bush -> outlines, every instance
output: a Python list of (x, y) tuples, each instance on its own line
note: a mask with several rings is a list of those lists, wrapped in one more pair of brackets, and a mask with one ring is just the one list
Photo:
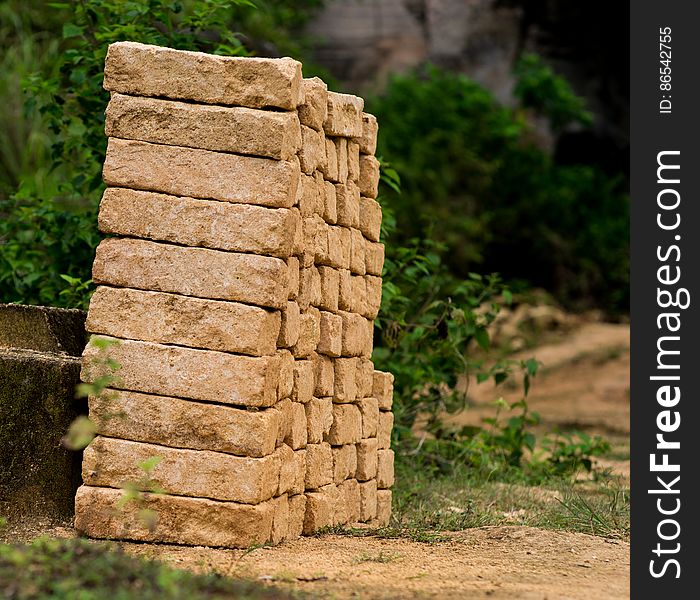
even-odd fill
[(622, 177), (611, 178), (592, 165), (560, 165), (535, 143), (535, 133), (525, 117), (530, 110), (541, 111), (556, 131), (574, 122), (583, 127), (591, 119), (567, 84), (533, 57), (525, 57), (516, 72), (520, 79), (516, 89), (522, 104), (515, 110), (498, 104), (487, 90), (465, 77), (429, 67), (421, 71), (393, 77), (382, 95), (369, 99), (368, 108), (380, 121), (379, 153), (390, 158), (403, 183), (403, 194), (387, 191), (384, 200), (397, 215), (398, 225), (388, 244), (410, 244), (412, 239), (433, 239), (447, 248), (446, 261), (449, 270), (462, 279), (475, 269), (484, 272), (498, 271), (505, 280), (546, 288), (568, 307), (578, 308), (596, 305), (613, 313), (628, 311), (628, 202)]

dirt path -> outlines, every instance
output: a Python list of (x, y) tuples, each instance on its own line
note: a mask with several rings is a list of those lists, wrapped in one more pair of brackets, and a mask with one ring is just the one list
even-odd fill
[(407, 598), (600, 599), (628, 598), (629, 547), (626, 543), (580, 534), (549, 531), (525, 527), (494, 527), (470, 530), (454, 535), (450, 541), (429, 544), (400, 539), (361, 538), (330, 535), (293, 541), (274, 548), (262, 548), (249, 552), (135, 544), (123, 544), (126, 550), (135, 554), (159, 558), (175, 566), (261, 580), (282, 587), (317, 594), (321, 598), (360, 598), (393, 599)]

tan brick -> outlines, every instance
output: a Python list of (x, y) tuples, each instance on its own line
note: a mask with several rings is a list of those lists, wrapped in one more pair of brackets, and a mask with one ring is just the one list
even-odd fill
[(314, 177), (302, 173), (300, 181), (301, 187), (301, 193), (299, 199), (299, 209), (303, 219), (309, 218), (316, 214), (323, 214), (323, 199), (322, 194), (323, 190), (319, 185), (318, 180)]
[(364, 100), (359, 97), (351, 95), (332, 92), (328, 92), (327, 99), (327, 116), (323, 126), (327, 135), (355, 138), (362, 136), (362, 112), (364, 105)]
[(290, 257), (286, 259), (288, 275), (288, 300), (294, 300), (298, 297), (299, 283), (299, 269), (300, 271), (299, 260), (297, 257)]
[(374, 155), (376, 151), (377, 136), (378, 130), (378, 124), (375, 116), (367, 113), (362, 113), (362, 133), (358, 140), (360, 149), (363, 154)]
[(343, 488), (334, 484), (333, 486), (329, 486), (328, 492), (331, 498), (334, 510), (333, 519), (333, 526), (342, 526), (348, 524), (348, 508), (346, 505), (346, 497)]
[(364, 339), (365, 345), (360, 355), (361, 356), (369, 359), (372, 355), (373, 349), (374, 321), (371, 319), (363, 319), (361, 326), (364, 330)]
[(366, 271), (366, 262), (365, 253), (366, 241), (360, 230), (356, 229), (351, 229), (351, 244), (350, 265), (350, 269), (352, 273), (360, 275), (365, 275)]
[(207, 150), (161, 145), (144, 142), (109, 138), (103, 173), (104, 181), (110, 186), (123, 187), (164, 193), (179, 196), (219, 200), (236, 203), (288, 208), (295, 203), (300, 171), (298, 160), (278, 161), (271, 159), (214, 152)]
[(291, 425), (289, 434), (285, 439), (285, 443), (295, 450), (305, 448), (307, 444), (307, 419), (304, 405), (296, 402), (292, 402), (291, 407)]
[(347, 142), (347, 138), (334, 138), (334, 143), (336, 147), (336, 154), (338, 166), (338, 178), (339, 182), (344, 183), (347, 181), (348, 175), (348, 163)]
[(390, 522), (392, 503), (392, 494), (391, 490), (383, 489), (377, 491), (377, 509), (376, 522), (379, 527), (384, 527), (388, 526)]
[(361, 194), (366, 197), (372, 198), (376, 198), (378, 194), (379, 174), (380, 168), (379, 161), (373, 156), (361, 154), (360, 157), (360, 171), (359, 186)]
[(382, 290), (382, 281), (380, 277), (366, 275), (365, 278), (366, 300), (366, 311), (365, 316), (371, 319), (375, 319), (379, 312), (381, 306)]
[(358, 401), (357, 404), (362, 416), (362, 438), (375, 438), (377, 434), (377, 430), (379, 419), (379, 410), (376, 398), (364, 398)]
[(394, 451), (390, 449), (382, 449), (377, 451), (377, 484), (379, 489), (386, 489), (391, 487), (394, 483)]
[(289, 504), (289, 527), (287, 537), (289, 539), (294, 539), (302, 535), (303, 531), (304, 521), (306, 509), (306, 496), (302, 493), (289, 496), (288, 500)]
[(377, 201), (361, 195), (359, 209), (359, 227), (365, 237), (374, 242), (378, 242), (380, 238), (382, 216), (381, 207)]
[(277, 354), (280, 359), (280, 372), (278, 382), (278, 388), (277, 392), (278, 400), (285, 398), (291, 398), (293, 387), (294, 358), (290, 351), (286, 349), (277, 350)]
[(301, 129), (301, 148), (299, 152), (300, 165), (303, 173), (311, 176), (316, 169), (322, 169), (327, 159), (326, 155), (325, 138), (324, 134), (302, 124)]
[(351, 237), (349, 229), (342, 227), (329, 225), (327, 228), (328, 238), (328, 254), (329, 260), (323, 263), (336, 268), (349, 269)]
[(324, 237), (326, 225), (322, 218), (318, 214), (303, 219), (304, 245), (304, 254), (300, 261), (303, 268), (310, 268), (314, 266), (314, 262), (318, 262), (317, 257), (327, 253), (327, 239)]
[(292, 401), (288, 398), (284, 398), (276, 403), (271, 409), (279, 414), (279, 425), (278, 434), (276, 442), (277, 446), (281, 446), (290, 434), (292, 423)]
[(317, 351), (322, 354), (333, 357), (340, 356), (342, 345), (342, 318), (335, 314), (325, 311), (321, 311), (320, 328), (320, 338)]
[[(107, 349), (107, 355), (120, 365), (114, 387), (134, 391), (246, 406), (267, 407), (275, 403), (280, 369), (280, 360), (278, 356), (249, 357), (220, 352), (162, 345), (153, 343), (128, 340), (117, 340), (104, 336), (96, 336), (103, 339), (118, 341)], [(92, 343), (84, 350), (81, 376), (84, 381), (92, 381), (97, 377), (112, 372), (99, 362), (104, 355)]]
[(373, 374), (373, 380), (372, 395), (378, 400), (380, 410), (386, 411), (391, 410), (392, 405), (393, 393), (394, 376), (392, 373), (375, 370)]
[(375, 518), (377, 514), (377, 481), (373, 479), (366, 482), (359, 482), (360, 498), (360, 510), (359, 521), (366, 522)]
[(394, 417), (393, 413), (386, 411), (380, 411), (377, 431), (378, 447), (380, 449), (388, 449), (391, 444), (391, 434), (394, 421)]
[(337, 221), (337, 197), (335, 185), (329, 181), (323, 181), (324, 199), (324, 206), (323, 217), (326, 222), (330, 224), (335, 224)]
[(277, 209), (245, 204), (239, 204), (173, 196), (151, 192), (109, 187), (104, 193), (100, 206), (99, 221), (100, 230), (106, 233), (145, 238), (191, 246), (199, 246), (237, 252), (246, 252), (285, 258), (291, 254), (298, 221), (292, 211), (283, 208)]
[(332, 139), (326, 137), (325, 141), (326, 153), (326, 162), (320, 170), (322, 171), (326, 180), (334, 182), (338, 182), (338, 160), (336, 147)]
[(308, 309), (307, 303), (316, 306), (321, 303), (321, 282), (320, 275), (316, 267), (312, 266), (310, 267), (301, 269), (300, 274), (300, 294), (299, 301), (303, 309)]
[(353, 275), (351, 278), (352, 291), (351, 302), (354, 312), (368, 318), (370, 317), (370, 312), (368, 306), (367, 289), (365, 277), (358, 275)]
[(291, 494), (299, 494), (303, 493), (305, 489), (306, 469), (306, 449), (299, 449), (294, 452), (294, 461), (295, 467), (293, 484), (289, 492)]
[(305, 484), (307, 489), (317, 489), (332, 482), (333, 478), (333, 461), (332, 452), (330, 444), (325, 442), (317, 444), (308, 444), (306, 448), (306, 473)]
[(366, 273), (372, 275), (381, 276), (383, 269), (385, 252), (384, 245), (380, 243), (377, 243), (366, 240), (365, 247), (365, 257)]
[(348, 479), (337, 485), (344, 497), (344, 502), (347, 513), (347, 522), (351, 523), (355, 523), (359, 521), (361, 500), (360, 497), (360, 488), (356, 479)]
[(334, 504), (337, 494), (334, 483), (324, 487), (317, 491), (306, 493), (306, 509), (303, 529), (303, 533), (308, 535), (334, 524), (334, 514), (335, 508)]
[(298, 108), (298, 112), (301, 123), (318, 131), (322, 131), (324, 122), (327, 117), (327, 86), (320, 78), (314, 77), (302, 81), (305, 98), (303, 103)]
[(352, 312), (354, 307), (353, 298), (352, 275), (350, 270), (343, 269), (339, 271), (339, 295), (338, 306), (341, 311), (345, 311)]
[[(122, 505), (123, 490), (93, 487), (83, 485), (77, 491), (75, 526), (79, 533), (93, 538), (110, 539), (124, 539), (145, 542), (158, 542), (202, 546), (215, 546), (235, 548), (244, 548), (268, 542), (271, 537), (274, 505), (269, 501), (254, 505), (215, 501), (210, 499), (182, 497), (158, 494), (144, 494), (141, 502)], [(143, 510), (150, 510), (157, 516), (156, 528), (150, 528), (140, 516)]]
[(289, 529), (289, 502), (286, 494), (269, 501), (273, 504), (273, 518), (271, 536), (269, 541), (273, 544), (278, 544), (283, 541), (287, 537)]
[(301, 63), (290, 58), (279, 59), (228, 57), (173, 49), (133, 42), (117, 42), (109, 46), (105, 63), (104, 86), (106, 90), (139, 96), (163, 96), (208, 104), (231, 105), (259, 108), (276, 107), (291, 111), (304, 101), (304, 90), (302, 86)]
[(307, 444), (319, 444), (323, 441), (323, 437), (329, 432), (333, 422), (332, 402), (332, 398), (328, 397), (320, 398), (313, 397), (311, 401), (304, 405), (307, 421)]
[(203, 450), (177, 449), (163, 446), (97, 436), (84, 451), (82, 471), (84, 484), (102, 487), (120, 488), (142, 479), (145, 474), (139, 465), (148, 459), (158, 456), (161, 460), (148, 475), (150, 483), (174, 495), (201, 497), (252, 504), (256, 504), (272, 497), (277, 491), (280, 472), (280, 458), (275, 454), (260, 458), (248, 458)]
[(343, 320), (343, 333), (342, 356), (370, 356), (372, 340), (369, 336), (372, 330), (372, 323), (360, 315), (344, 311), (338, 311)]
[(350, 403), (355, 401), (357, 397), (357, 386), (356, 386), (358, 362), (358, 358), (337, 358), (335, 362), (334, 392), (333, 397), (335, 403)]
[(359, 189), (356, 184), (350, 181), (350, 182), (336, 184), (337, 220), (337, 224), (346, 227), (359, 227), (360, 217), (360, 196)]
[(356, 478), (360, 481), (366, 481), (377, 477), (377, 459), (378, 455), (377, 442), (376, 438), (362, 439), (356, 446), (357, 450), (357, 465)]
[(374, 366), (371, 360), (367, 358), (360, 358), (358, 361), (357, 386), (358, 392), (358, 398), (368, 398), (372, 396), (373, 377), (374, 371)]
[(279, 476), (278, 487), (274, 495), (280, 496), (289, 492), (294, 485), (296, 474), (296, 468), (295, 453), (288, 445), (283, 443), (276, 449), (275, 454), (277, 455), (280, 465), (280, 472)]
[(334, 312), (338, 311), (339, 287), (339, 271), (330, 267), (324, 266), (319, 266), (318, 269), (321, 280), (321, 302), (319, 308)]
[(300, 334), (296, 344), (292, 348), (292, 353), (295, 358), (305, 358), (310, 356), (316, 349), (320, 336), (320, 322), (313, 312), (307, 312), (300, 315)]
[(337, 484), (347, 479), (354, 477), (357, 467), (357, 453), (356, 446), (351, 443), (346, 445), (332, 447), (333, 459), (333, 466), (334, 482)]
[(143, 240), (110, 238), (99, 243), (93, 267), (93, 279), (96, 283), (174, 293), (205, 298), (237, 301), (275, 308), (286, 307), (288, 276), (286, 263), (278, 258), (267, 257), (197, 248), (187, 248)]
[(327, 441), (333, 445), (354, 444), (360, 441), (362, 425), (361, 416), (358, 407), (353, 404), (333, 404), (333, 423), (327, 437)]
[(281, 324), (277, 341), (277, 345), (283, 348), (289, 348), (295, 345), (299, 337), (300, 319), (300, 312), (298, 303), (293, 301), (288, 301), (285, 309), (281, 311)]
[(138, 340), (180, 345), (260, 356), (274, 353), (276, 339), (280, 324), (279, 313), (248, 305), (231, 302), (214, 301), (157, 292), (99, 286), (92, 297), (86, 327), (91, 332)]
[(318, 397), (332, 396), (334, 391), (334, 362), (332, 358), (324, 355), (317, 354), (312, 357), (314, 368), (314, 373), (315, 383), (314, 394)]
[(89, 398), (90, 417), (100, 434), (111, 437), (196, 450), (208, 450), (246, 456), (259, 457), (271, 454), (274, 450), (280, 423), (278, 413), (273, 410), (252, 411), (213, 404), (207, 404), (158, 395), (150, 395), (133, 392), (108, 390), (99, 397), (93, 396)]
[(293, 112), (255, 110), (248, 108), (204, 105), (152, 98), (129, 96), (113, 93), (106, 111), (105, 134), (109, 137), (136, 140), (155, 143), (258, 156), (286, 160), (295, 155), (301, 146), (301, 131), (298, 116)]
[(315, 381), (314, 366), (312, 360), (296, 360), (294, 364), (293, 383), (293, 387), (291, 399), (296, 402), (304, 404), (308, 403), (311, 399), (313, 395), (315, 386)]
[(348, 152), (348, 179), (356, 184), (359, 180), (360, 171), (359, 166), (359, 152), (360, 154), (359, 144), (353, 140), (348, 140), (347, 150)]

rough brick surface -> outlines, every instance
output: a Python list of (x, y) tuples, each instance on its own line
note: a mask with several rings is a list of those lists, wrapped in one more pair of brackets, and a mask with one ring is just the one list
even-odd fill
[(327, 116), (323, 126), (327, 135), (332, 136), (338, 136), (354, 138), (358, 138), (363, 135), (362, 116), (362, 110), (364, 106), (364, 100), (356, 96), (332, 92), (328, 92), (327, 97)]

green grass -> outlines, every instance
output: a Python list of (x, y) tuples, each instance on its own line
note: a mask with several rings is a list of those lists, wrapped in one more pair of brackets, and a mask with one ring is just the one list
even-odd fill
[(40, 537), (29, 545), (0, 545), (0, 597), (17, 599), (88, 600), (101, 600), (105, 598), (112, 600), (157, 600), (221, 599), (256, 600), (288, 599), (301, 597), (253, 582), (229, 579), (214, 575), (196, 575), (186, 571), (173, 569), (158, 562), (129, 556), (114, 545), (88, 542), (80, 539), (60, 540)]

